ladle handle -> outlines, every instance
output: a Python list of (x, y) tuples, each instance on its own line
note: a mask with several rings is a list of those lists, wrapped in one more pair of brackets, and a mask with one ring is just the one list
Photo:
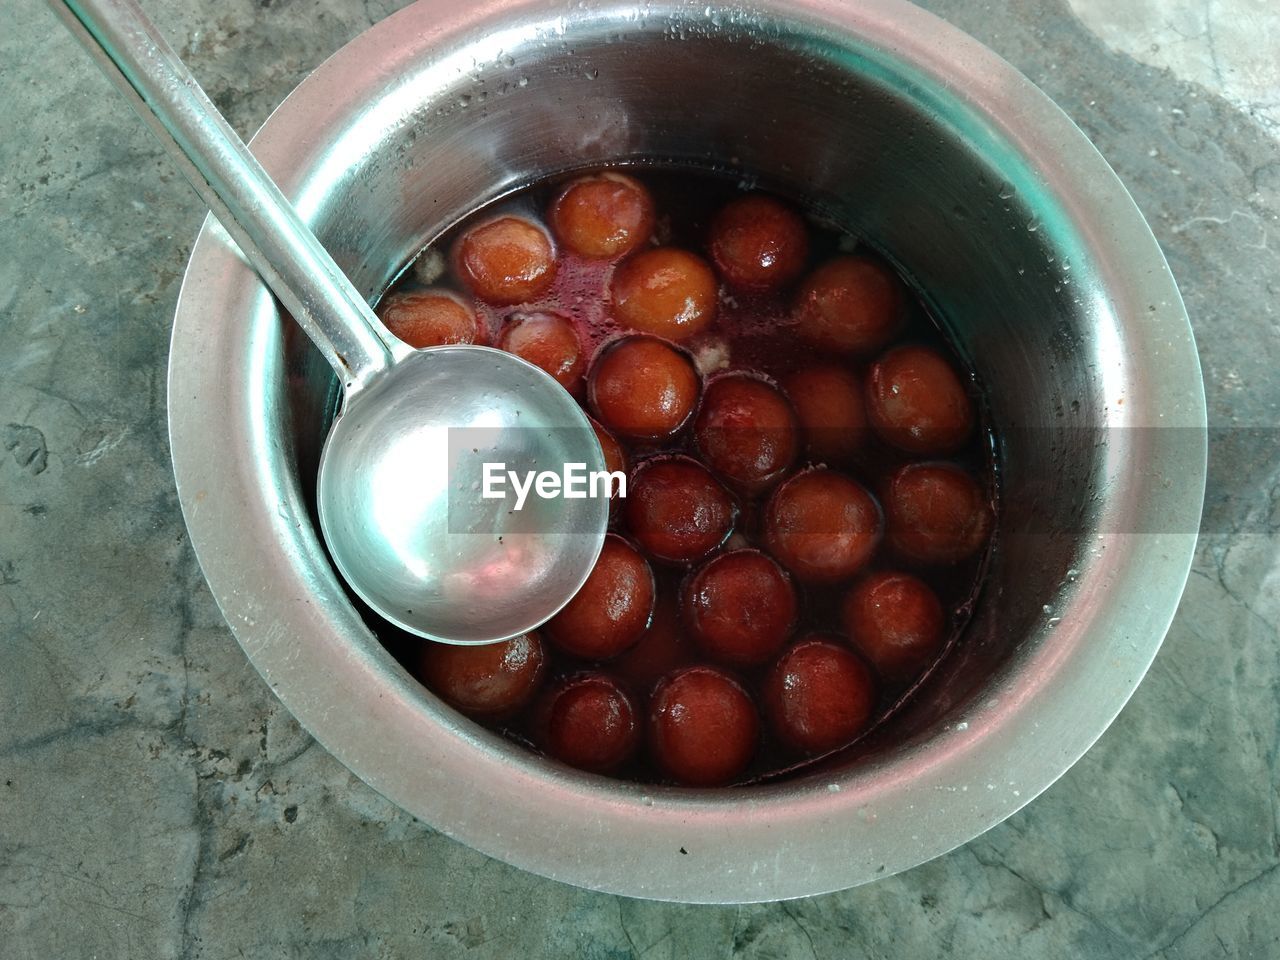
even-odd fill
[(47, 0), (75, 36), (92, 55), (177, 162), (181, 170), (273, 292), (335, 368), (349, 394), (392, 363), (396, 353), (405, 348), (378, 323), (372, 310), (207, 96), (177, 54), (133, 0)]

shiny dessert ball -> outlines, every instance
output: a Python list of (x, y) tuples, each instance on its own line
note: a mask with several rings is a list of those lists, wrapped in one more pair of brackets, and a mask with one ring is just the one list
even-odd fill
[(712, 667), (695, 666), (676, 671), (660, 682), (651, 699), (649, 723), (649, 738), (655, 762), (666, 775), (681, 784), (693, 786), (714, 786), (727, 784), (743, 774), (755, 755), (759, 742), (759, 720), (755, 704), (744, 688), (728, 674)]
[(594, 660), (604, 660), (617, 656), (637, 642), (647, 629), (653, 612), (656, 588), (653, 573), (644, 557), (633, 547), (619, 536), (610, 533), (606, 538), (592, 573), (579, 591), (560, 612), (548, 622), (543, 629), (548, 640), (557, 648), (574, 656)]
[(676, 341), (685, 340), (707, 329), (715, 319), (718, 301), (718, 285), (711, 267), (697, 255), (677, 248), (664, 247), (641, 251), (618, 265), (614, 272), (610, 287), (610, 296), (614, 318), (624, 327)]
[(392, 293), (379, 304), (377, 313), (385, 327), (396, 337), (411, 347), (422, 348), (452, 344), (483, 343), (485, 338), (480, 319), (472, 308), (466, 305), (455, 295), (446, 291), (429, 289)]
[(837, 257), (821, 265), (802, 281), (798, 289), (793, 312), (796, 332), (806, 342), (819, 348), (845, 353), (868, 353), (884, 347), (900, 329), (905, 317), (907, 298), (902, 282), (893, 272), (878, 260), (863, 256), (846, 255)]
[(542, 710), (542, 745), (549, 755), (569, 765), (592, 772), (607, 772), (615, 769), (632, 757), (638, 748), (641, 731), (640, 715), (630, 694), (612, 677), (602, 673), (588, 673), (569, 678), (552, 690)]
[(581, 385), (586, 365), (586, 360), (578, 334), (572, 322), (561, 314), (550, 312), (517, 313), (506, 324), (499, 335), (498, 347), (519, 357), (547, 372), (570, 392), (576, 392)]
[(799, 450), (798, 420), (787, 397), (776, 387), (764, 380), (747, 374), (728, 374), (712, 380), (707, 386), (694, 426), (694, 438), (704, 463), (732, 484), (750, 492), (760, 491), (779, 479), (795, 460)]
[(541, 227), (522, 217), (504, 216), (471, 229), (460, 240), (457, 253), (457, 269), (462, 280), (475, 295), (490, 304), (508, 305), (532, 301), (546, 292), (555, 278), (557, 265), (554, 249), (550, 237)]
[(867, 381), (867, 415), (872, 428), (886, 443), (915, 455), (942, 455), (958, 450), (972, 434), (975, 421), (974, 407), (962, 381), (948, 361), (936, 351), (923, 346), (907, 345), (890, 350), (871, 365)]
[(819, 364), (802, 368), (785, 380), (784, 387), (800, 423), (808, 455), (814, 462), (839, 464), (849, 461), (865, 444), (868, 432), (862, 385), (854, 374), (843, 367), (832, 364)]
[(641, 464), (633, 473), (623, 513), (627, 528), (641, 549), (652, 558), (671, 563), (689, 563), (698, 561), (725, 542), (733, 528), (736, 512), (734, 501), (725, 489), (702, 465), (688, 457), (677, 456), (652, 459)]
[(795, 752), (812, 755), (833, 750), (851, 741), (869, 726), (877, 702), (874, 676), (864, 662), (845, 647), (826, 639), (813, 637), (799, 642), (785, 652), (771, 670), (762, 687), (762, 701), (770, 726), (778, 740)]
[(430, 642), (424, 642), (419, 662), (419, 675), (429, 688), (461, 712), (477, 718), (499, 717), (514, 712), (528, 703), (542, 680), (545, 662), (543, 645), (537, 633), (528, 633), (500, 643), (467, 646)]
[(684, 593), (685, 618), (691, 634), (700, 650), (710, 659), (730, 666), (745, 667), (761, 665), (772, 659), (785, 644), (796, 621), (798, 609), (797, 596), (790, 578), (774, 560), (757, 550), (742, 549), (719, 555), (699, 568), (687, 583)]
[(655, 218), (654, 204), (648, 190), (634, 178), (619, 173), (607, 171), (579, 178), (570, 183), (552, 204), (549, 214), (549, 224), (557, 241), (565, 248), (583, 257), (603, 259), (623, 256), (646, 244), (653, 233)]
[(776, 489), (767, 503), (764, 518), (764, 535), (768, 551), (799, 580), (817, 583), (833, 582), (850, 577), (867, 564), (881, 540), (883, 523), (879, 505), (867, 490), (851, 479), (828, 469), (813, 469), (795, 475)]
[(846, 595), (842, 605), (842, 620), (847, 635), (854, 646), (872, 665), (880, 676), (889, 682), (904, 683), (915, 678), (940, 652), (944, 641), (945, 615), (939, 598), (927, 584), (911, 574), (895, 571), (881, 571), (864, 576)]
[(588, 397), (595, 415), (604, 426), (618, 436), (631, 440), (658, 441), (671, 437), (688, 422), (698, 401), (701, 385), (700, 378), (689, 355), (656, 338), (645, 336), (628, 336), (606, 345), (595, 359), (588, 380)]
[(902, 557), (923, 565), (945, 565), (954, 564), (976, 555), (988, 542), (993, 520), (989, 497), (970, 474), (958, 466), (948, 463), (917, 463), (901, 467), (891, 475), (886, 485), (884, 504), (887, 527), (887, 542)]
[(786, 203), (762, 194), (750, 194), (731, 201), (721, 209), (712, 222), (709, 247), (712, 259), (724, 280), (731, 286), (759, 290), (778, 289), (796, 280), (804, 270), (809, 255), (809, 238), (806, 224), (798, 212)]

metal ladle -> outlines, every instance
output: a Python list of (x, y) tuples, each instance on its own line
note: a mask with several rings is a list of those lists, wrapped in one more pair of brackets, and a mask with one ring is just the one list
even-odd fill
[(512, 355), (485, 347), (454, 345), (415, 351), (391, 335), (212, 103), (181, 60), (133, 0), (49, 0), (50, 5), (134, 106), (271, 290), (334, 367), (344, 387), (344, 404), (326, 439), (318, 477), (317, 500), (321, 528), (333, 561), (354, 591), (387, 620), (421, 637), (453, 643), (486, 643), (513, 637), (547, 621), (578, 591), (593, 567), (606, 534), (608, 495), (574, 498), (529, 496), (518, 511), (513, 497), (484, 498), (483, 463), (501, 463), (520, 474), (577, 463), (587, 472), (604, 471), (603, 454), (586, 415), (549, 374)]

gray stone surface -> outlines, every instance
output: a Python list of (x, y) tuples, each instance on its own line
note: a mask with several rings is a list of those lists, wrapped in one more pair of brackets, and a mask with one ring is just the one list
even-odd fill
[[(665, 906), (584, 892), (513, 870), (450, 841), (381, 800), (301, 731), (247, 664), (206, 591), (184, 534), (170, 475), (164, 422), (167, 325), (201, 210), (148, 135), (37, 0), (11, 0), (0, 40), (0, 670), (0, 958), (524, 956), (975, 957), (1185, 958), (1280, 957), (1280, 883), (1277, 806), (1280, 723), (1280, 482), (1274, 437), (1280, 388), (1280, 149), (1269, 135), (1280, 92), (1248, 71), (1280, 30), (1270, 0), (1147, 0), (1117, 18), (1101, 0), (929, 0), (928, 7), (988, 43), (1058, 99), (1107, 156), (1149, 217), (1181, 283), (1202, 349), (1215, 441), (1204, 539), (1181, 611), (1147, 681), (1100, 744), (1051, 790), (1009, 821), (949, 856), (865, 888), (803, 901), (735, 908)], [(242, 132), (256, 127), (309, 68), (400, 2), (332, 0), (147, 0), (147, 6)], [(1239, 13), (1262, 25), (1215, 42), (1211, 30)], [(1181, 33), (1186, 56), (1145, 49)]]

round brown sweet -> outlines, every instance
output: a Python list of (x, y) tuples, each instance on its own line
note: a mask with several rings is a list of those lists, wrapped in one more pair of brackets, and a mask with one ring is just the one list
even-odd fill
[(609, 287), (614, 318), (625, 327), (677, 341), (687, 339), (707, 329), (715, 319), (718, 300), (718, 287), (712, 268), (698, 255), (677, 248), (664, 247), (641, 251), (623, 262), (615, 270)]
[(548, 754), (574, 767), (593, 772), (607, 772), (617, 768), (635, 753), (640, 739), (639, 714), (631, 697), (614, 678), (602, 673), (590, 673), (569, 678), (551, 692), (543, 709), (544, 714), (542, 744)]
[(745, 374), (729, 374), (712, 380), (707, 386), (694, 426), (694, 437), (703, 460), (711, 469), (738, 487), (751, 492), (760, 491), (779, 479), (795, 460), (799, 449), (798, 421), (789, 401), (783, 393), (767, 381)]
[(992, 516), (989, 500), (975, 479), (961, 467), (948, 463), (918, 463), (899, 468), (888, 480), (884, 502), (888, 544), (903, 557), (925, 565), (948, 565), (967, 559), (983, 548), (990, 535)]
[(409, 291), (391, 294), (378, 305), (378, 316), (389, 332), (408, 345), (418, 349), (443, 345), (481, 343), (484, 339), (481, 322), (474, 310), (449, 291), (427, 289), (423, 291)]
[(732, 666), (756, 666), (771, 660), (783, 646), (795, 623), (798, 607), (796, 593), (789, 577), (774, 560), (757, 550), (743, 549), (719, 555), (702, 566), (690, 579), (684, 592), (685, 617), (691, 634), (702, 651), (713, 660)]
[(726, 673), (712, 667), (696, 666), (676, 671), (660, 682), (652, 697), (650, 708), (650, 740), (655, 761), (665, 774), (680, 783), (693, 786), (715, 786), (729, 783), (744, 772), (754, 756), (759, 742), (759, 722), (757, 710), (751, 698), (739, 683)]
[(648, 190), (632, 177), (607, 171), (575, 179), (557, 198), (549, 211), (549, 222), (556, 239), (567, 249), (587, 258), (610, 258), (622, 256), (645, 244), (653, 233), (655, 214), (653, 202)]
[(592, 366), (588, 381), (588, 398), (598, 419), (615, 434), (631, 440), (663, 440), (677, 433), (690, 418), (699, 398), (700, 379), (692, 361), (685, 353), (654, 337), (637, 335), (622, 338), (604, 347)]
[(839, 352), (866, 353), (880, 349), (890, 341), (902, 325), (907, 298), (902, 283), (894, 273), (878, 260), (863, 256), (838, 256), (821, 265), (802, 281), (797, 292), (793, 314), (798, 335), (814, 346)]
[(575, 656), (593, 660), (603, 660), (617, 656), (637, 642), (648, 627), (653, 612), (656, 588), (652, 570), (638, 551), (619, 536), (611, 534), (606, 537), (593, 571), (575, 597), (543, 627), (548, 640), (557, 648)]
[(779, 740), (792, 750), (809, 755), (827, 752), (846, 744), (866, 729), (872, 718), (876, 700), (875, 682), (870, 669), (847, 648), (825, 639), (815, 637), (800, 641), (784, 653), (767, 677), (762, 688), (762, 700), (771, 728)]
[(643, 463), (634, 471), (624, 503), (624, 518), (630, 533), (643, 551), (655, 559), (673, 563), (688, 563), (698, 561), (725, 542), (732, 530), (736, 513), (734, 503), (726, 490), (702, 465), (687, 456), (657, 458)]
[(636, 690), (647, 694), (658, 680), (675, 669), (689, 663), (692, 653), (674, 594), (660, 590), (651, 624), (639, 641), (611, 664), (611, 668), (620, 676), (632, 684)]
[(431, 642), (424, 643), (419, 662), (419, 674), (426, 685), (448, 703), (468, 715), (484, 718), (497, 717), (516, 711), (529, 701), (542, 679), (545, 662), (544, 649), (537, 633), (528, 633), (500, 643), (465, 646)]
[(804, 270), (809, 251), (808, 230), (802, 217), (789, 205), (763, 194), (750, 194), (731, 201), (718, 212), (711, 225), (709, 247), (712, 258), (722, 277), (732, 286), (761, 290), (777, 289), (796, 280)]
[(784, 386), (802, 428), (808, 454), (815, 462), (845, 463), (861, 449), (866, 441), (868, 429), (862, 387), (857, 377), (847, 369), (833, 364), (819, 364), (803, 368), (786, 379)]
[(867, 415), (872, 428), (886, 442), (904, 451), (918, 455), (938, 455), (954, 452), (972, 435), (975, 419), (973, 404), (960, 378), (947, 360), (936, 351), (923, 346), (907, 345), (890, 350), (871, 365), (867, 381)]
[(526, 219), (513, 216), (504, 216), (471, 229), (460, 239), (457, 255), (457, 268), (462, 281), (481, 299), (494, 305), (508, 305), (532, 301), (547, 291), (555, 277), (557, 265), (553, 245), (545, 230)]
[(855, 481), (828, 469), (813, 469), (798, 474), (777, 487), (766, 506), (764, 524), (765, 540), (770, 553), (800, 580), (818, 583), (832, 582), (847, 578), (861, 570), (870, 559), (881, 539), (883, 524), (880, 508), (870, 493)]
[(575, 392), (581, 384), (586, 364), (580, 340), (572, 321), (560, 314), (551, 311), (514, 314), (499, 334), (498, 347), (519, 357), (547, 372), (570, 392)]
[(845, 630), (852, 643), (873, 666), (883, 679), (900, 683), (913, 679), (937, 656), (944, 639), (945, 615), (940, 601), (932, 589), (919, 578), (903, 572), (884, 571), (869, 574), (854, 585), (843, 600), (842, 617)]

